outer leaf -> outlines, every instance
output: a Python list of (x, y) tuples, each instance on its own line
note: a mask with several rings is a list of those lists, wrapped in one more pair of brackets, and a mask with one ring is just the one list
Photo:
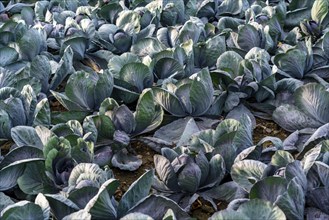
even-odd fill
[(17, 181), (19, 188), (25, 193), (29, 195), (36, 195), (40, 193), (56, 193), (59, 191), (55, 187), (53, 183), (46, 174), (45, 165), (44, 166), (44, 161), (38, 161), (40, 162), (36, 162), (28, 164), (27, 165), (23, 175), (18, 178)]
[(254, 184), (255, 183), (260, 180), (266, 167), (267, 166), (263, 163), (259, 161), (251, 160), (245, 160), (234, 163), (231, 169), (231, 176), (233, 180), (241, 186), (248, 191), (250, 191), (250, 190)]
[(16, 51), (16, 50), (10, 47), (3, 47), (1, 48), (0, 49), (0, 66), (5, 66), (15, 62), (18, 58), (18, 54), (19, 55)]
[(324, 87), (319, 84), (312, 83), (303, 86), (297, 89), (294, 96), (295, 96), (295, 103), (298, 108), (304, 112), (310, 117), (314, 118), (318, 121), (324, 124), (329, 122), (329, 115), (326, 113), (329, 108), (329, 94), (325, 89)]
[(282, 211), (284, 211), (285, 215), (290, 219), (300, 219), (300, 220), (304, 219), (304, 215), (305, 197), (303, 190), (303, 188), (294, 180), (292, 180), (288, 185), (287, 191), (283, 194), (278, 197), (276, 202), (274, 203), (279, 206)]
[(272, 116), (274, 121), (280, 125), (283, 128), (288, 131), (292, 132), (299, 129), (306, 128), (315, 128), (319, 127), (323, 124), (322, 123), (310, 117), (304, 113), (294, 106), (292, 105), (283, 105), (279, 107), (274, 111)]
[(201, 179), (201, 170), (196, 163), (192, 162), (190, 162), (185, 165), (183, 169), (178, 175), (178, 184), (182, 190), (187, 192), (192, 193), (196, 192), (198, 190)]
[(12, 138), (15, 142), (18, 147), (26, 146), (30, 146), (37, 147), (41, 149), (43, 148), (43, 144), (40, 139), (37, 133), (33, 127), (25, 126), (17, 126), (12, 129), (11, 130), (11, 134)]
[(109, 179), (102, 185), (97, 194), (94, 198), (90, 200), (84, 209), (86, 211), (90, 213), (91, 214), (93, 218), (102, 219), (116, 219), (117, 215), (117, 212), (114, 207), (112, 203), (111, 196), (114, 195), (115, 191), (119, 185), (118, 181), (114, 179)]
[(50, 85), (50, 89), (54, 90), (57, 88), (67, 75), (71, 74), (74, 70), (72, 60), (73, 62), (73, 51), (71, 47), (69, 45), (66, 49), (65, 47), (64, 53), (59, 63), (59, 66), (56, 71), (54, 76), (51, 81)]
[(13, 202), (12, 199), (8, 196), (6, 195), (2, 192), (0, 192), (0, 212), (5, 208), (10, 205), (14, 204), (14, 200)]
[(167, 111), (171, 114), (175, 116), (182, 117), (187, 115), (186, 111), (180, 101), (177, 96), (176, 96), (172, 93), (163, 89), (162, 89), (155, 87), (156, 88), (152, 88), (155, 98), (156, 101)]
[(303, 78), (305, 70), (305, 66), (307, 55), (305, 52), (298, 49), (291, 49), (293, 50), (289, 50), (284, 54), (278, 54), (278, 55), (274, 57), (274, 62), (279, 68), (290, 76), (294, 78), (298, 78), (299, 79)]
[(52, 212), (57, 219), (61, 219), (70, 214), (78, 210), (79, 210), (78, 206), (68, 199), (62, 195), (60, 194), (46, 194), (45, 196), (47, 199), (52, 210)]
[(329, 214), (329, 203), (327, 199), (320, 199), (323, 198), (328, 198), (329, 192), (329, 187), (319, 187), (313, 190), (308, 193), (307, 197), (312, 206), (317, 208), (321, 210), (323, 212), (327, 214)]
[(113, 155), (111, 162), (113, 166), (120, 168), (121, 170), (125, 170), (134, 171), (138, 169), (142, 164), (142, 160), (138, 157), (137, 156), (127, 152), (123, 152), (123, 150), (121, 150), (121, 151)]
[(151, 188), (154, 172), (152, 169), (144, 174), (133, 183), (122, 197), (119, 203), (118, 208), (118, 216), (121, 217), (123, 216), (140, 201), (147, 196)]
[(107, 172), (101, 169), (98, 165), (90, 163), (80, 163), (72, 169), (68, 182), (69, 186), (74, 186), (78, 185), (80, 181), (84, 180), (88, 180), (92, 182), (96, 183), (100, 185), (104, 183), (108, 178), (108, 176)]
[(15, 186), (17, 185), (17, 180), (24, 172), (26, 162), (27, 163), (43, 160), (44, 159), (38, 158), (34, 158), (32, 159), (28, 159), (17, 161), (7, 166), (0, 170), (0, 191), (4, 191), (10, 189)]
[[(154, 129), (160, 125), (162, 121), (163, 117), (163, 112), (162, 108), (156, 108), (156, 105), (154, 100), (154, 96), (152, 90), (148, 89), (142, 92), (139, 99), (136, 107), (135, 118), (136, 124), (135, 133), (140, 133), (147, 129), (147, 133), (150, 130), (146, 128), (151, 128), (151, 124), (152, 125), (152, 129)], [(159, 114), (159, 117), (155, 117), (158, 116)]]
[(190, 88), (190, 100), (192, 107), (192, 113), (190, 113), (194, 116), (200, 116), (204, 114), (210, 107), (212, 103), (213, 97), (214, 92), (210, 75), (209, 71), (206, 69), (204, 69), (195, 75), (190, 76), (192, 77), (193, 81)]
[[(200, 131), (200, 130), (196, 123), (194, 119), (190, 117), (187, 117), (183, 119), (179, 119), (167, 125), (162, 127), (155, 132), (154, 137), (157, 138), (161, 139), (170, 143), (176, 144), (179, 146), (186, 144), (187, 144), (192, 135)], [(171, 128), (175, 127), (175, 129)]]
[(163, 156), (159, 155), (154, 155), (154, 163), (156, 171), (161, 181), (163, 181), (166, 186), (170, 189), (175, 191), (178, 190), (179, 190), (178, 181), (176, 174), (169, 160)]
[(131, 50), (132, 53), (136, 54), (140, 57), (144, 57), (148, 55), (152, 56), (152, 55), (161, 51), (165, 48), (163, 46), (157, 39), (153, 38), (145, 38), (140, 40), (136, 43), (137, 44), (132, 45)]
[(92, 110), (95, 106), (94, 99), (94, 89), (96, 85), (98, 78), (99, 77), (95, 74), (96, 73), (92, 74), (80, 71), (82, 72), (77, 72), (71, 75), (69, 79), (65, 88), (65, 93), (68, 98), (72, 101), (76, 103), (88, 111)]
[(152, 86), (153, 82), (153, 74), (151, 73), (149, 68), (145, 65), (141, 63), (130, 63), (125, 65), (121, 68), (121, 69), (119, 73), (120, 79), (128, 83), (134, 87), (135, 88), (135, 92), (141, 93), (144, 88), (147, 88)]
[(247, 24), (242, 27), (242, 28), (239, 29), (237, 40), (237, 43), (241, 49), (246, 50), (244, 51), (249, 51), (253, 48), (255, 47), (264, 48), (265, 45), (263, 44), (262, 46), (262, 37), (258, 31), (255, 27), (249, 24)]
[(252, 219), (256, 216), (257, 216), (262, 219), (271, 220), (277, 220), (275, 219), (285, 220), (286, 218), (285, 214), (284, 213), (279, 207), (272, 205), (272, 203), (258, 199), (253, 199), (248, 202), (244, 203), (238, 208), (238, 212), (242, 213), (246, 216)]
[(219, 69), (227, 72), (232, 76), (230, 77), (235, 78), (238, 74), (238, 72), (239, 64), (242, 59), (242, 58), (240, 55), (233, 51), (227, 51), (222, 54), (222, 56), (221, 54), (217, 60), (217, 65), (216, 63), (217, 69)]
[(287, 151), (279, 150), (277, 151), (276, 151), (274, 155), (273, 155), (271, 160), (271, 164), (280, 167), (284, 167), (289, 163), (293, 162), (294, 160), (293, 156), (288, 152)]
[(19, 46), (21, 54), (23, 58), (30, 61), (41, 52), (41, 51), (46, 50), (47, 46), (46, 45), (46, 37), (44, 32), (33, 28), (31, 28), (26, 32), (20, 40), (19, 42)]
[(6, 220), (11, 220), (30, 219), (43, 219), (43, 213), (41, 207), (33, 203), (26, 201), (21, 201), (14, 204), (10, 205), (3, 210), (2, 211), (0, 215), (1, 219)]
[(44, 220), (48, 220), (50, 216), (50, 208), (49, 203), (46, 198), (43, 194), (39, 193), (36, 198), (35, 200), (35, 204), (39, 205), (41, 208), (43, 212), (43, 214)]
[(130, 213), (134, 212), (138, 212), (149, 215), (150, 216), (155, 219), (161, 219), (165, 214), (168, 209), (172, 209), (177, 219), (186, 220), (190, 219), (189, 215), (176, 203), (173, 201), (165, 197), (158, 195), (150, 195), (141, 201), (129, 211)]
[(272, 177), (272, 176), (264, 179), (258, 182), (251, 188), (249, 198), (253, 199), (257, 198), (265, 200), (270, 201), (273, 203), (277, 200), (278, 196), (282, 195), (286, 191), (287, 187), (287, 182), (284, 178), (280, 177)]
[(76, 219), (91, 220), (92, 217), (90, 213), (89, 213), (84, 210), (80, 210), (80, 211), (75, 212), (68, 215), (63, 218), (63, 220), (71, 220)]
[(312, 8), (311, 12), (311, 16), (313, 20), (320, 24), (321, 24), (325, 17), (327, 16), (328, 12), (329, 2), (326, 0), (315, 0), (315, 1)]

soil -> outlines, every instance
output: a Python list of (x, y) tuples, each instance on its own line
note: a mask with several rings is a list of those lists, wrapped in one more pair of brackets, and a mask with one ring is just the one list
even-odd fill
[(115, 178), (119, 180), (120, 181), (120, 185), (115, 195), (116, 199), (120, 199), (122, 196), (127, 190), (132, 183), (136, 180), (143, 174), (144, 174), (146, 170), (149, 170), (153, 168), (153, 156), (158, 153), (154, 151), (150, 149), (150, 148), (139, 142), (132, 144), (132, 147), (136, 152), (142, 159), (142, 164), (140, 168), (134, 172), (121, 170), (117, 168), (111, 168), (114, 174)]
[(253, 132), (253, 138), (254, 144), (256, 144), (263, 138), (267, 136), (274, 136), (279, 138), (282, 140), (283, 140), (288, 137), (288, 136), (290, 133), (284, 130), (278, 125), (272, 121), (256, 118), (256, 127)]

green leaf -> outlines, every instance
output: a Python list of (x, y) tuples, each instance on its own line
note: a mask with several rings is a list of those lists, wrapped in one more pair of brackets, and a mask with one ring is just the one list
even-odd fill
[(159, 155), (154, 155), (154, 161), (155, 169), (161, 181), (170, 189), (174, 191), (175, 190), (179, 190), (178, 181), (176, 174), (174, 171), (173, 167), (172, 167), (170, 162), (166, 157)]
[(96, 196), (91, 199), (88, 203), (84, 209), (85, 211), (89, 212), (92, 216), (93, 218), (100, 219), (110, 219), (108, 218), (116, 219), (117, 217), (117, 212), (112, 202), (111, 198), (114, 194), (116, 190), (119, 185), (118, 181), (114, 179), (109, 179), (101, 186)]
[(265, 200), (269, 201), (273, 203), (277, 200), (278, 196), (279, 196), (286, 192), (287, 188), (287, 182), (284, 178), (271, 176), (259, 181), (251, 188), (249, 196), (250, 199), (254, 199), (256, 198)]
[(8, 196), (6, 195), (2, 192), (0, 192), (0, 212), (5, 208), (10, 205), (15, 204), (13, 200)]
[(0, 139), (3, 138), (10, 139), (11, 137), (10, 133), (12, 126), (13, 126), (10, 118), (7, 112), (1, 109), (0, 110)]
[(155, 171), (151, 170), (144, 174), (133, 183), (122, 197), (119, 203), (118, 208), (118, 217), (122, 217), (140, 201), (148, 195), (153, 181), (154, 172)]
[(74, 212), (64, 217), (63, 220), (81, 219), (86, 220), (91, 220), (92, 217), (91, 214), (84, 210), (79, 210), (81, 211)]
[(108, 71), (104, 71), (103, 73), (98, 73), (98, 76), (99, 78), (95, 86), (94, 97), (95, 108), (98, 109), (103, 101), (107, 98), (111, 96), (113, 89), (113, 87), (114, 83), (112, 74)]
[(129, 214), (128, 214), (124, 216), (121, 218), (119, 219), (122, 220), (152, 220), (154, 219), (149, 216), (142, 213), (134, 212)]
[(271, 160), (271, 164), (280, 167), (284, 167), (288, 164), (294, 161), (294, 159), (292, 155), (289, 152), (281, 150), (277, 150), (273, 156), (272, 156)]
[(218, 57), (216, 65), (217, 69), (222, 70), (228, 72), (231, 76), (231, 78), (234, 78), (239, 75), (238, 74), (239, 65), (242, 60), (242, 58), (240, 55), (233, 51), (227, 51)]
[(114, 154), (112, 158), (111, 162), (113, 166), (118, 168), (122, 170), (126, 170), (133, 171), (137, 170), (142, 164), (143, 161), (137, 156), (133, 154), (128, 152), (124, 149)]
[(156, 53), (160, 52), (160, 51), (164, 50), (164, 47), (157, 39), (153, 38), (145, 38), (140, 40), (133, 45), (132, 44), (131, 51), (131, 52), (139, 56), (140, 57), (144, 57), (148, 55), (151, 56)]
[(323, 124), (318, 121), (314, 119), (307, 114), (303, 112), (298, 108), (293, 105), (285, 104), (276, 108), (272, 116), (274, 121), (278, 124), (284, 129), (288, 131), (293, 132), (299, 129), (305, 128), (307, 127), (312, 128), (316, 128), (321, 126)]
[(50, 217), (50, 208), (49, 203), (46, 198), (43, 194), (39, 193), (36, 198), (35, 200), (35, 204), (39, 205), (41, 208), (43, 212), (44, 220), (48, 220)]
[(33, 127), (25, 126), (17, 126), (11, 129), (11, 135), (13, 140), (16, 144), (18, 147), (27, 146), (31, 146), (36, 147), (41, 149), (43, 148), (43, 144), (40, 139), (37, 133)]
[(251, 160), (244, 160), (233, 164), (232, 168), (231, 169), (231, 176), (233, 180), (241, 186), (248, 191), (250, 191), (250, 190), (254, 184), (262, 178), (264, 170), (265, 170), (266, 166), (265, 164), (259, 161)]
[(51, 112), (49, 104), (48, 99), (44, 98), (46, 99), (42, 99), (36, 106), (35, 112), (34, 113), (35, 117), (33, 122), (33, 126), (41, 125), (44, 126), (49, 127), (51, 124)]
[(266, 36), (263, 35), (263, 37), (258, 30), (253, 26), (249, 24), (247, 24), (238, 29), (239, 30), (237, 39), (237, 43), (240, 48), (246, 51), (250, 51), (251, 49), (255, 47), (264, 48), (265, 46), (264, 39), (261, 38)]
[(74, 186), (78, 185), (80, 181), (88, 180), (92, 182), (96, 183), (100, 186), (108, 179), (108, 175), (106, 171), (102, 170), (97, 164), (87, 163), (80, 163), (72, 169), (68, 182), (69, 187), (70, 186)]
[(65, 93), (69, 100), (75, 103), (76, 103), (82, 107), (87, 111), (93, 110), (95, 106), (94, 99), (94, 92), (97, 82), (99, 78), (96, 74), (96, 73), (91, 74), (86, 72), (81, 71), (73, 74), (70, 77), (65, 88)]
[[(184, 191), (191, 193), (195, 193), (198, 189), (200, 184), (201, 178), (201, 170), (197, 164), (193, 162), (189, 162), (182, 168), (181, 172), (178, 173), (178, 184), (180, 188)], [(173, 162), (175, 162), (176, 158)]]
[(70, 200), (60, 194), (45, 194), (45, 198), (46, 197), (48, 201), (53, 214), (56, 218), (57, 219), (62, 219), (66, 216), (70, 214), (79, 210), (79, 207)]
[[(173, 144), (177, 144), (179, 146), (186, 144), (187, 144), (192, 135), (200, 131), (200, 130), (196, 123), (194, 119), (190, 117), (185, 117), (187, 118), (178, 119), (171, 123), (167, 125), (163, 126), (154, 133), (154, 137), (168, 142)], [(175, 127), (175, 129), (171, 128)]]
[(10, 47), (3, 47), (1, 48), (0, 49), (0, 66), (5, 66), (13, 63), (18, 60), (19, 55), (16, 50)]
[(154, 129), (160, 125), (162, 121), (162, 112), (163, 114), (162, 108), (156, 108), (156, 105), (154, 100), (154, 96), (152, 90), (148, 89), (146, 89), (141, 94), (136, 106), (136, 111), (134, 114), (136, 125), (134, 133), (138, 133), (145, 132), (146, 129), (148, 133), (151, 129), (147, 129), (152, 127), (152, 129)]
[(49, 88), (53, 90), (55, 90), (61, 83), (64, 79), (65, 77), (74, 72), (73, 63), (73, 51), (71, 47), (69, 46), (67, 46), (64, 51), (63, 54), (63, 55), (59, 63), (55, 73), (50, 83)]
[(328, 0), (315, 0), (312, 7), (311, 11), (311, 15), (312, 19), (313, 20), (320, 24), (321, 24), (328, 14), (329, 9), (329, 4)]
[(53, 111), (51, 115), (51, 120), (52, 124), (66, 123), (67, 121), (72, 120), (76, 120), (80, 122), (82, 122), (84, 119), (89, 113), (90, 112), (78, 111), (60, 112)]
[(244, 203), (239, 207), (237, 211), (242, 213), (246, 216), (252, 219), (256, 216), (261, 219), (268, 220), (276, 220), (278, 219), (283, 220), (287, 219), (284, 213), (278, 206), (272, 205), (272, 203), (258, 199), (253, 199), (248, 202)]
[(17, 181), (19, 188), (25, 193), (29, 195), (36, 195), (39, 193), (56, 193), (57, 191), (54, 185), (46, 174), (45, 166), (43, 161), (32, 163), (26, 165), (26, 168), (23, 175), (18, 178)]
[(153, 75), (150, 70), (147, 66), (141, 63), (130, 63), (123, 66), (120, 71), (119, 74), (120, 79), (128, 83), (134, 87), (135, 89), (134, 93), (135, 92), (141, 93), (144, 88), (147, 88), (152, 86), (153, 82)]
[(211, 105), (213, 100), (213, 96), (214, 92), (212, 83), (210, 75), (208, 69), (202, 69), (200, 72), (189, 77), (193, 79), (193, 81), (190, 88), (190, 100), (192, 108), (192, 110), (191, 115), (196, 116), (200, 116), (207, 112)]
[(177, 219), (184, 220), (192, 219), (191, 218), (177, 203), (170, 199), (160, 195), (150, 195), (141, 201), (128, 212), (130, 213), (137, 212), (141, 212), (150, 216), (154, 219), (162, 219), (168, 209), (172, 209), (175, 214)]
[(171, 114), (175, 116), (182, 117), (187, 115), (187, 114), (183, 106), (177, 96), (170, 92), (160, 88), (155, 87), (153, 88), (152, 88), (155, 98), (156, 101), (167, 111)]
[(24, 60), (32, 61), (34, 57), (41, 53), (43, 51), (47, 49), (46, 38), (46, 33), (41, 30), (39, 30), (32, 28), (27, 31), (19, 41), (18, 43), (21, 55)]
[(77, 185), (73, 191), (71, 191), (68, 198), (76, 204), (79, 208), (83, 209), (88, 203), (98, 192), (98, 188), (99, 186), (96, 187), (94, 183), (90, 182), (87, 179), (86, 181), (82, 180), (79, 185)]
[(40, 206), (37, 205), (28, 201), (21, 201), (14, 204), (8, 206), (3, 210), (2, 211), (0, 217), (4, 220), (11, 220), (30, 219), (43, 219), (43, 212)]
[(274, 61), (275, 65), (277, 65), (279, 69), (283, 71), (293, 78), (301, 79), (304, 77), (306, 65), (307, 54), (303, 51), (298, 49), (290, 49), (285, 53), (279, 54), (274, 57)]
[(87, 49), (88, 39), (84, 37), (74, 37), (64, 41), (61, 47), (61, 54), (63, 54), (68, 46), (70, 46), (73, 52), (73, 59), (80, 60), (84, 59), (86, 50)]
[(154, 67), (155, 73), (158, 79), (162, 79), (171, 78), (180, 79), (184, 77), (185, 75), (185, 73), (182, 65), (175, 59), (169, 57), (165, 57), (160, 59), (156, 62), (156, 63)]
[(115, 129), (114, 125), (112, 121), (109, 116), (103, 115), (92, 115), (94, 116), (89, 116), (84, 119), (83, 125), (84, 133), (86, 133), (91, 132), (91, 136), (86, 140), (90, 140), (94, 142), (99, 142), (99, 141), (112, 139)]
[(211, 187), (220, 183), (224, 177), (226, 173), (225, 163), (223, 157), (219, 154), (217, 154), (213, 156), (209, 162), (209, 174), (206, 182), (209, 183), (205, 186), (210, 187)]
[(294, 179), (288, 184), (287, 191), (278, 197), (275, 203), (285, 214), (289, 219), (300, 219), (300, 220), (304, 219), (305, 196), (304, 194), (303, 189), (296, 181), (296, 179)]
[(31, 159), (24, 159), (14, 162), (9, 165), (5, 167), (0, 170), (0, 191), (4, 191), (12, 188), (17, 185), (17, 179), (22, 175), (23, 175), (25, 169), (25, 165), (28, 163), (33, 163), (37, 161), (42, 161), (45, 159), (37, 158), (33, 158)]
[(141, 28), (140, 21), (141, 17), (140, 16), (137, 12), (128, 10), (127, 10), (120, 12), (116, 22), (116, 26), (123, 30), (129, 34), (131, 35), (136, 33), (140, 32)]
[(329, 110), (329, 94), (325, 89), (324, 87), (319, 84), (312, 83), (304, 85), (296, 90), (294, 95), (296, 104), (297, 107), (304, 112), (310, 117), (314, 118), (318, 121), (324, 124), (329, 122), (329, 115), (325, 113), (328, 108)]

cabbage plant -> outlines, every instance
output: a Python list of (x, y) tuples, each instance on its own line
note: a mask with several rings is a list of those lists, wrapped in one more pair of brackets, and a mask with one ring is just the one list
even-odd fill
[[(202, 192), (207, 193), (207, 189), (210, 189), (219, 185), (226, 173), (224, 158), (219, 154), (205, 154), (201, 151), (193, 155), (192, 153), (188, 154), (184, 153), (181, 154), (169, 148), (162, 148), (162, 155), (155, 155), (154, 160), (155, 168), (158, 176), (155, 180), (153, 187), (155, 190), (178, 200), (178, 202), (184, 209), (188, 211), (195, 200), (196, 201), (200, 195), (202, 198)], [(211, 195), (209, 199), (207, 200), (211, 200)]]
[[(208, 69), (204, 69), (199, 72), (194, 74), (187, 79), (181, 80), (174, 84), (169, 82), (163, 85), (161, 89), (156, 87), (152, 89), (156, 100), (167, 112), (174, 116), (182, 117), (190, 115), (191, 116), (198, 116), (207, 115), (207, 113), (212, 107), (218, 111), (217, 100), (219, 99), (215, 99), (213, 86)], [(215, 112), (212, 114), (216, 114)]]
[(311, 83), (305, 85), (298, 88), (295, 92), (293, 96), (294, 104), (285, 104), (278, 107), (276, 109), (273, 113), (273, 120), (286, 130), (291, 131), (291, 132), (297, 130), (304, 128), (317, 128), (324, 124), (328, 122), (325, 111), (329, 103), (327, 99), (328, 95), (325, 87), (319, 84)]
[[(99, 114), (97, 115), (88, 116), (84, 121), (83, 125), (85, 134), (89, 132), (92, 134), (86, 139), (94, 142), (98, 147), (99, 145), (97, 156), (100, 160), (99, 162), (103, 164), (108, 164), (111, 159), (111, 164), (121, 169), (130, 170), (136, 170), (142, 163), (141, 159), (127, 151), (125, 147), (129, 148), (131, 140), (137, 136), (151, 131), (157, 128), (161, 123), (163, 119), (163, 110), (154, 100), (154, 95), (152, 90), (146, 88), (142, 93), (138, 101), (135, 112), (133, 112), (125, 105), (120, 105), (114, 100), (110, 98), (104, 100), (104, 101), (101, 105)], [(109, 157), (109, 155), (113, 155), (113, 157)], [(101, 160), (102, 157), (105, 160)]]
[(52, 91), (51, 92), (56, 99), (69, 111), (80, 111), (91, 112), (99, 109), (100, 105), (104, 99), (110, 97), (113, 89), (113, 76), (106, 70), (99, 73), (91, 72), (79, 71), (72, 74), (69, 79), (65, 88), (65, 92), (63, 93)]
[(10, 87), (6, 87), (0, 88), (0, 114), (1, 116), (0, 139), (11, 139), (11, 129), (17, 126), (23, 125), (34, 126), (39, 125), (50, 126), (50, 112), (48, 100), (47, 98), (38, 98), (34, 91), (30, 85), (25, 85), (21, 91)]

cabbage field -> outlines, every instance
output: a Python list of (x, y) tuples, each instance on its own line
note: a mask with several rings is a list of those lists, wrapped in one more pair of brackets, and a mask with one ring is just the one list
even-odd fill
[(183, 220), (187, 219), (236, 220), (329, 220), (329, 0), (42, 0), (6, 0), (0, 2), (0, 220), (89, 220), (152, 220)]

